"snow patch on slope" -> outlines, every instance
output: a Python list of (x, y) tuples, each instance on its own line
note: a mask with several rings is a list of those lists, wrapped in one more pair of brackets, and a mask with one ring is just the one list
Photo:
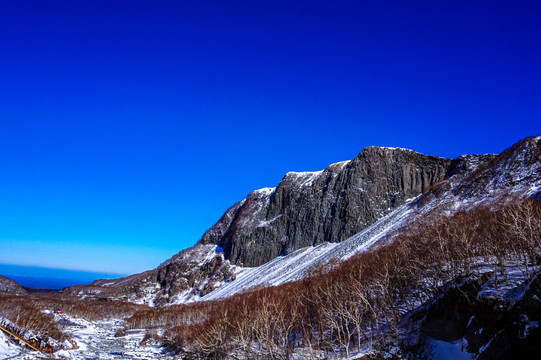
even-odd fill
[(323, 172), (323, 170), (319, 171), (313, 172), (288, 172), (285, 177), (292, 179), (300, 188), (304, 187), (308, 187), (312, 185)]
[(264, 188), (263, 188), (253, 191), (253, 193), (269, 196), (276, 190), (276, 187), (266, 187)]
[(333, 260), (345, 260), (358, 253), (367, 250), (377, 241), (383, 237), (387, 232), (396, 227), (401, 226), (403, 222), (412, 211), (410, 206), (406, 204), (398, 208), (379, 221), (341, 243), (323, 243), (317, 246), (299, 249), (288, 255), (276, 258), (261, 266), (244, 270), (234, 281), (221, 287), (201, 299), (204, 300), (213, 300), (226, 297), (259, 286), (274, 286), (293, 281), (299, 280), (307, 276), (319, 266), (328, 264)]

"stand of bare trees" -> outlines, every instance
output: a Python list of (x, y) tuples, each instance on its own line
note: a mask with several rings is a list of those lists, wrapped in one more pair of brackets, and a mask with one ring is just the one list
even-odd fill
[(0, 295), (0, 314), (23, 327), (61, 340), (64, 336), (56, 324), (48, 317), (41, 313), (42, 309), (61, 307), (65, 312), (91, 320), (113, 317), (126, 317), (126, 328), (165, 328), (164, 343), (172, 350), (190, 359), (289, 359), (301, 351), (303, 358), (319, 359), (331, 353), (346, 357), (356, 350), (397, 348), (400, 342), (400, 328), (403, 315), (439, 295), (443, 286), (455, 283), (457, 279), (473, 276), (481, 265), (500, 278), (506, 276), (506, 268), (510, 263), (519, 265), (527, 279), (538, 275), (541, 251), (541, 200), (513, 198), (495, 207), (478, 207), (469, 211), (459, 211), (448, 217), (416, 217), (405, 228), (393, 235), (389, 244), (367, 253), (360, 254), (344, 262), (331, 264), (314, 270), (312, 275), (304, 280), (275, 287), (255, 289), (223, 300), (157, 308), (118, 302), (88, 301), (75, 300), (56, 295), (24, 296)]
[(41, 309), (32, 302), (28, 302), (28, 298), (14, 295), (4, 295), (0, 297), (0, 315), (1, 315), (19, 328), (25, 331), (32, 330), (37, 334), (39, 334), (44, 338), (50, 337), (62, 341), (66, 338), (60, 329), (57, 323), (52, 319), (41, 312)]
[(59, 294), (49, 293), (37, 293), (39, 294), (21, 296), (9, 294), (0, 294), (0, 315), (24, 331), (32, 330), (36, 334), (45, 339), (49, 337), (61, 342), (67, 338), (53, 318), (44, 314), (42, 310), (60, 308), (66, 313), (72, 316), (81, 317), (91, 321), (110, 318), (120, 318), (129, 316), (148, 308), (147, 306), (137, 305), (129, 303), (119, 302), (107, 302), (91, 300), (68, 299), (64, 298)]
[[(326, 269), (318, 269), (313, 276), (305, 280), (276, 287), (258, 289), (219, 301), (203, 302), (169, 310), (157, 309), (134, 315), (131, 319), (140, 318), (136, 326), (150, 326), (164, 313), (170, 312), (167, 317), (184, 319), (165, 333), (171, 342), (171, 349), (195, 359), (220, 359), (226, 357), (245, 359), (290, 359), (295, 351), (302, 351), (304, 357), (318, 358), (331, 352), (348, 356), (350, 352), (368, 347), (376, 348), (397, 347), (399, 340), (399, 328), (402, 315), (436, 296), (444, 285), (471, 275), (480, 264), (491, 267), (493, 273), (502, 273), (505, 263), (520, 263), (527, 277), (537, 273), (541, 244), (541, 201), (516, 198), (497, 208), (479, 207), (469, 211), (460, 211), (449, 217), (427, 218), (413, 222), (405, 229), (396, 235), (390, 244), (368, 253), (360, 254), (347, 261)], [(169, 320), (157, 322), (163, 324), (174, 324)]]

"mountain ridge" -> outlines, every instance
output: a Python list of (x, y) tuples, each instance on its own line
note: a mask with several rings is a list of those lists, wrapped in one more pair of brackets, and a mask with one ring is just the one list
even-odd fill
[[(209, 229), (195, 246), (182, 251), (153, 270), (112, 281), (105, 287), (103, 282), (94, 282), (91, 287), (76, 287), (65, 291), (67, 295), (122, 300), (159, 306), (223, 297), (256, 286), (278, 284), (299, 279), (310, 272), (313, 264), (280, 268), (284, 264), (281, 260), (292, 262), (311, 256), (325, 262), (330, 260), (327, 251), (339, 259), (367, 249), (400, 224), (414, 216), (412, 212), (427, 212), (431, 208), (427, 204), (438, 204), (440, 212), (449, 211), (454, 203), (460, 204), (467, 197), (472, 201), (482, 201), (490, 192), (483, 192), (489, 184), (495, 189), (501, 185), (503, 191), (512, 190), (513, 183), (509, 178), (513, 173), (519, 183), (539, 183), (539, 150), (541, 137), (525, 139), (498, 155), (464, 155), (454, 159), (447, 159), (418, 154), (411, 150), (372, 147), (363, 150), (356, 159), (332, 164), (322, 171), (300, 173), (288, 172), (276, 188), (265, 188), (254, 191), (228, 209), (217, 223)], [(317, 192), (327, 195), (336, 193), (336, 184), (356, 185), (355, 176), (345, 176), (345, 170), (364, 176), (368, 173), (373, 177), (364, 185), (374, 187), (370, 191), (377, 196), (382, 188), (396, 190), (385, 192), (392, 196), (379, 198), (379, 208), (371, 213), (376, 219), (366, 226), (366, 222), (351, 228), (353, 235), (341, 241), (336, 237), (332, 241), (310, 242), (305, 246), (292, 247), (253, 269), (240, 262), (237, 266), (228, 256), (225, 243), (204, 241), (206, 235), (213, 232), (216, 238), (228, 232), (235, 232), (244, 227), (273, 234), (271, 227), (282, 221), (290, 209), (279, 207), (289, 199)], [(352, 207), (345, 206), (345, 212), (337, 212), (330, 199), (340, 201), (348, 196), (321, 196), (315, 200), (328, 200), (316, 206), (309, 202), (302, 202), (299, 211), (301, 221), (316, 209), (321, 212), (333, 213), (337, 218), (347, 217), (360, 223), (358, 213), (347, 213)], [(381, 162), (369, 163), (370, 171), (360, 171), (354, 162), (367, 163), (365, 158), (379, 158)], [(262, 281), (258, 268), (267, 269), (268, 274), (275, 273), (281, 280), (271, 279)], [(430, 170), (423, 173), (422, 168), (403, 160), (407, 158), (427, 163)], [(381, 182), (375, 174), (391, 174)], [(397, 193), (396, 188), (409, 190)], [(470, 181), (475, 191), (467, 186)], [(403, 173), (411, 175), (404, 179)], [(298, 232), (304, 228), (299, 224)], [(285, 271), (292, 272), (283, 277)], [(238, 216), (243, 211), (245, 216)]]
[(421, 154), (409, 149), (370, 146), (362, 150), (356, 158), (332, 164), (323, 170), (315, 172), (288, 172), (276, 187), (253, 191), (243, 200), (230, 207), (219, 221), (202, 236), (200, 243), (213, 243), (223, 248), (226, 258), (236, 265), (259, 266), (278, 256), (285, 255), (300, 248), (325, 242), (339, 242), (365, 228), (409, 199), (417, 196), (434, 183), (447, 175), (453, 160), (435, 156)]

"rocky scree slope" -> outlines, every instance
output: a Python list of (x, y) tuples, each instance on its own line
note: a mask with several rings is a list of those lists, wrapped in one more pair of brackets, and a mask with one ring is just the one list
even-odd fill
[(235, 264), (249, 267), (262, 265), (279, 256), (288, 254), (300, 248), (317, 245), (326, 242), (340, 242), (357, 233), (412, 198), (416, 197), (436, 182), (445, 178), (463, 162), (459, 159), (454, 160), (420, 154), (410, 150), (397, 148), (367, 147), (354, 160), (333, 164), (320, 172), (290, 172), (284, 177), (276, 188), (266, 188), (252, 192), (247, 198), (228, 209), (221, 219), (203, 235), (200, 244), (216, 244), (223, 248), (225, 257)]
[(98, 280), (87, 286), (74, 286), (63, 290), (63, 295), (67, 297), (75, 297), (108, 301), (125, 301), (153, 306), (180, 303), (186, 303), (194, 301), (216, 289), (224, 283), (235, 279), (237, 268), (224, 259), (223, 252), (215, 245), (202, 245), (204, 246), (193, 247), (182, 251), (155, 269), (123, 278), (110, 280)]

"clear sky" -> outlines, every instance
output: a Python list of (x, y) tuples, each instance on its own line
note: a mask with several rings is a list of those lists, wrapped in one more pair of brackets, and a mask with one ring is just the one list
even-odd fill
[(428, 154), (453, 157), (466, 153), (498, 153), (525, 136), (541, 134), (541, 2), (537, 1), (170, 1), (30, 1), (2, 1), (0, 11), (0, 262), (127, 274), (153, 268), (177, 252), (196, 243), (228, 207), (255, 189), (276, 185), (287, 171), (319, 170), (334, 162), (353, 158), (368, 145), (407, 147)]

